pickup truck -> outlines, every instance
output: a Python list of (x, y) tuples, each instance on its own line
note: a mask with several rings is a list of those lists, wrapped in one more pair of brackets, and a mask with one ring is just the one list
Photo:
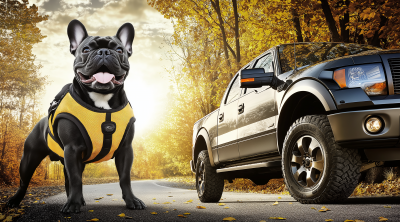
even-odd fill
[(283, 44), (272, 48), (263, 53), (239, 70), (229, 84), (223, 97), (219, 108), (196, 122), (193, 128), (193, 140), (191, 169), (196, 175), (196, 186), (199, 198), (203, 202), (218, 202), (222, 194), (225, 180), (231, 181), (236, 178), (247, 178), (259, 185), (267, 184), (270, 179), (283, 177), (288, 191), (300, 203), (317, 203), (338, 202), (349, 197), (357, 185), (361, 174), (371, 167), (380, 166), (400, 166), (400, 50), (386, 50), (366, 45), (343, 43), (332, 43), (318, 42), (307, 43)]

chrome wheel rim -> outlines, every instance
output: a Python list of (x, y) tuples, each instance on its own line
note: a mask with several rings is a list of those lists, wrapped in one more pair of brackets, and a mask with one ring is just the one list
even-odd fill
[(297, 183), (306, 188), (312, 188), (316, 186), (321, 180), (323, 176), (325, 167), (325, 153), (323, 148), (321, 145), (314, 137), (308, 135), (302, 137), (297, 140), (292, 149), (290, 164), (291, 172), (294, 179)]
[(197, 179), (198, 191), (200, 196), (203, 195), (205, 188), (205, 168), (204, 163), (205, 162), (201, 161), (198, 167), (198, 174)]

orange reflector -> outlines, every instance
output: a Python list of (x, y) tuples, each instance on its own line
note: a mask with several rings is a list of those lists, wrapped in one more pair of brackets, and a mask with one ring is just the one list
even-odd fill
[(345, 69), (342, 69), (335, 71), (333, 77), (334, 79), (338, 84), (340, 88), (343, 88), (347, 86), (346, 84)]
[(254, 82), (254, 78), (248, 78), (246, 79), (241, 79), (241, 82)]

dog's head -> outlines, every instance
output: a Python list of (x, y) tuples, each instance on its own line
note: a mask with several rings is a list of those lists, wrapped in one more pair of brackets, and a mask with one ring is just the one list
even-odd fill
[(122, 86), (130, 68), (128, 60), (132, 53), (132, 43), (134, 36), (134, 29), (131, 23), (124, 23), (118, 30), (115, 36), (108, 36), (104, 37), (96, 36), (88, 36), (87, 32), (83, 24), (77, 20), (72, 20), (68, 26), (67, 31), (70, 42), (70, 51), (75, 57), (74, 65), (73, 67), (76, 80), (90, 90), (100, 93), (109, 93)]

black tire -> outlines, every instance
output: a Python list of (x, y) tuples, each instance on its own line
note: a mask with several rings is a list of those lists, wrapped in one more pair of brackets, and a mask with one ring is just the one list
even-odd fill
[(216, 169), (211, 166), (208, 153), (205, 149), (199, 153), (196, 165), (196, 187), (199, 198), (201, 202), (218, 202), (222, 196), (224, 185), (224, 180), (221, 176), (217, 174)]
[(285, 183), (292, 197), (298, 201), (305, 204), (331, 203), (341, 201), (349, 197), (357, 186), (360, 175), (361, 160), (357, 150), (342, 148), (335, 141), (328, 118), (324, 115), (309, 115), (301, 118), (295, 121), (288, 131), (284, 141), (282, 153), (282, 169)]

